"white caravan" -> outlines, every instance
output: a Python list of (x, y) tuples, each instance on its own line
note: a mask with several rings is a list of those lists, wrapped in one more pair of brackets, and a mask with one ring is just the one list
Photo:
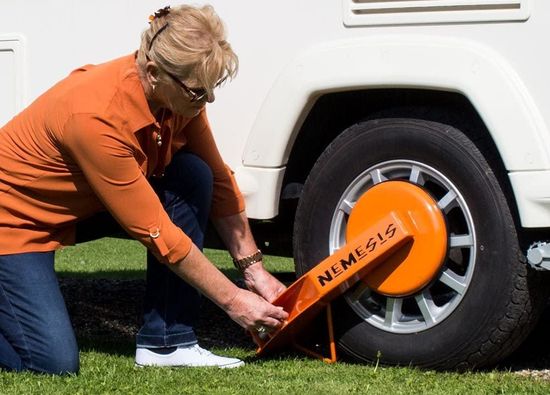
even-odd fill
[[(344, 295), (336, 308), (338, 345), (345, 354), (360, 360), (438, 368), (469, 368), (495, 363), (514, 350), (530, 330), (546, 302), (546, 285), (540, 275), (548, 267), (550, 215), (550, 92), (547, 85), (550, 56), (543, 43), (550, 34), (550, 0), (345, 0), (211, 1), (227, 26), (230, 41), (240, 58), (240, 76), (217, 91), (217, 99), (208, 109), (220, 150), (236, 174), (247, 201), (247, 213), (251, 219), (271, 220), (282, 229), (293, 223), (294, 257), (300, 274), (345, 243), (346, 220), (361, 195), (380, 182), (400, 179), (416, 184), (433, 195), (445, 217), (449, 237), (447, 256), (430, 282), (410, 295), (390, 296), (361, 284)], [(101, 62), (137, 50), (140, 32), (147, 27), (147, 16), (166, 3), (154, 0), (79, 1), (3, 0), (0, 4), (0, 120), (2, 124), (58, 80), (80, 65)]]

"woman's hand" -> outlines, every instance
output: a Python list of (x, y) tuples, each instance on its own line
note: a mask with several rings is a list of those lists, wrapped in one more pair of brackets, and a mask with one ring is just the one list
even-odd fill
[(247, 267), (243, 273), (245, 283), (248, 289), (249, 290), (259, 295), (269, 302), (273, 302), (279, 295), (285, 291), (286, 287), (263, 267), (262, 263), (259, 262)]
[(184, 259), (168, 267), (224, 310), (235, 321), (243, 327), (251, 331), (257, 331), (262, 327), (268, 331), (272, 331), (280, 327), (289, 316), (281, 307), (276, 307), (260, 296), (252, 292), (239, 288), (219, 271), (202, 253), (193, 243), (189, 253)]
[(269, 303), (263, 298), (252, 292), (239, 288), (232, 300), (225, 306), (226, 313), (236, 322), (244, 328), (252, 332), (256, 332), (260, 327), (264, 327), (268, 331), (272, 331), (280, 327), (288, 317), (288, 314), (280, 307), (275, 306)]

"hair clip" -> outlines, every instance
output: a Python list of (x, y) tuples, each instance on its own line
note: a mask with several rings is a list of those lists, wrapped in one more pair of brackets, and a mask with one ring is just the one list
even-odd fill
[(150, 23), (157, 18), (163, 17), (169, 14), (170, 10), (170, 6), (166, 6), (166, 7), (160, 9), (155, 12), (154, 13), (154, 14), (149, 16), (149, 23)]

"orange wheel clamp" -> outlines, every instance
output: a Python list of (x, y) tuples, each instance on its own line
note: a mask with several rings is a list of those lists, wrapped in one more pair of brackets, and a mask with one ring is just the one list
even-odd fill
[[(365, 282), (368, 287), (379, 294), (395, 297), (406, 296), (417, 292), (427, 285), (439, 270), (445, 258), (447, 247), (447, 232), (443, 215), (434, 199), (419, 186), (405, 181), (387, 181), (374, 186), (361, 196), (354, 206), (349, 216), (346, 233), (347, 243), (293, 283), (272, 304), (282, 306), (289, 315), (288, 319), (278, 331), (260, 336), (253, 332), (253, 338), (259, 347), (256, 354), (260, 356), (289, 345), (326, 362), (335, 362), (337, 358), (333, 326), (331, 302), (359, 281)], [(324, 356), (300, 343), (303, 333), (320, 314), (325, 309), (330, 357)]]

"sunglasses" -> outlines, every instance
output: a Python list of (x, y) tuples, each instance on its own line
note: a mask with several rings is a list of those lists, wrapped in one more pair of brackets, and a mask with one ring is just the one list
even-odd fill
[[(190, 88), (177, 77), (156, 64), (159, 69), (166, 74), (183, 89), (185, 93), (189, 96), (190, 102), (197, 102), (203, 99), (208, 95), (208, 91), (204, 88)], [(155, 33), (150, 42), (148, 47), (148, 51), (150, 51), (154, 41), (162, 31), (166, 29), (170, 25), (167, 23)], [(225, 76), (215, 84), (214, 88), (219, 87), (225, 80), (228, 76)], [(147, 54), (145, 58), (149, 61), (152, 61)]]
[[(185, 91), (188, 96), (189, 96), (190, 102), (197, 102), (203, 99), (208, 95), (208, 91), (204, 88), (190, 88), (177, 77), (165, 70), (157, 64), (156, 64), (159, 69), (166, 74)], [(227, 76), (225, 76), (214, 85), (214, 89), (218, 87), (226, 80)]]
[[(159, 69), (166, 74), (176, 83), (183, 89), (185, 93), (189, 96), (190, 102), (197, 102), (203, 99), (208, 95), (208, 91), (203, 88), (190, 88), (178, 78), (174, 75), (165, 70), (157, 64), (156, 64)], [(217, 88), (221, 82), (215, 85)]]

